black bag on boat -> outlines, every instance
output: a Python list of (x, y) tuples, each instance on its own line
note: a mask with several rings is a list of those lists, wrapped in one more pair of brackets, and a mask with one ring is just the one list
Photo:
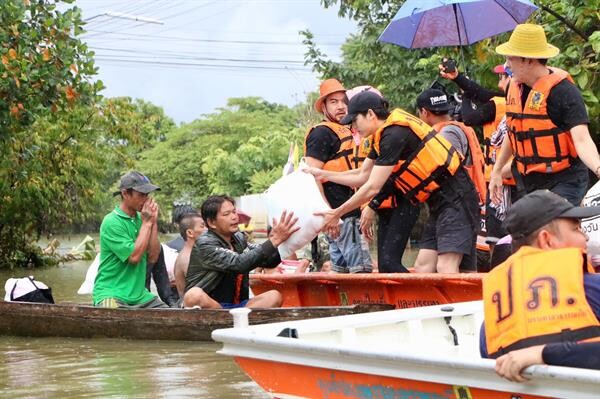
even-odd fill
[[(12, 302), (27, 302), (46, 303), (55, 304), (51, 291), (51, 288), (40, 282), (36, 282), (32, 276), (28, 276), (20, 279), (8, 279), (6, 288), (7, 294), (10, 289), (10, 294), (5, 299)], [(12, 283), (12, 287), (8, 286)]]

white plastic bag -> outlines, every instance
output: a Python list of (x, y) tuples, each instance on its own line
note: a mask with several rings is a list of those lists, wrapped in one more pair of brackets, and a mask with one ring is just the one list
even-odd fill
[(77, 292), (80, 295), (88, 295), (92, 294), (94, 286), (95, 279), (98, 271), (100, 254), (98, 253), (86, 272), (86, 276), (84, 281), (80, 287)]
[[(588, 235), (589, 239), (587, 245), (587, 253), (590, 255), (600, 255), (600, 216), (597, 216), (582, 220), (582, 230)], [(586, 194), (582, 202), (582, 206), (600, 206), (600, 181), (590, 188), (590, 189)]]
[(323, 197), (313, 175), (303, 172), (302, 169), (306, 168), (306, 164), (301, 163), (298, 169), (290, 174), (282, 177), (273, 184), (265, 193), (265, 197), (270, 223), (274, 217), (278, 221), (284, 210), (293, 212), (298, 219), (297, 225), (301, 228), (293, 234), (283, 243), (278, 248), (280, 256), (283, 260), (290, 256), (296, 251), (312, 241), (322, 228), (323, 217), (314, 216), (314, 212), (323, 212), (331, 209)]

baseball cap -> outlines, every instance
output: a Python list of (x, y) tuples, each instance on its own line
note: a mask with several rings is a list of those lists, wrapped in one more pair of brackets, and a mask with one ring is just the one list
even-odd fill
[(562, 218), (582, 219), (600, 215), (600, 207), (576, 207), (562, 197), (548, 190), (537, 190), (523, 197), (512, 205), (507, 214), (504, 225), (514, 239), (524, 238), (555, 219)]
[(372, 91), (362, 91), (352, 97), (348, 104), (348, 113), (340, 122), (340, 124), (345, 125), (351, 124), (358, 114), (367, 112), (370, 109), (374, 110), (381, 109), (388, 110), (388, 104), (387, 100), (378, 94)]
[(120, 182), (119, 187), (119, 191), (114, 192), (113, 195), (115, 196), (121, 193), (122, 190), (132, 189), (141, 193), (146, 194), (155, 191), (160, 190), (159, 187), (151, 183), (150, 179), (144, 175), (136, 171), (132, 171), (122, 176)]
[(417, 104), (418, 108), (424, 108), (431, 111), (438, 112), (446, 112), (452, 110), (454, 107), (450, 104), (448, 100), (448, 96), (443, 91), (436, 89), (429, 88), (422, 92), (417, 98)]
[(505, 72), (505, 65), (503, 64), (498, 64), (493, 68), (493, 72), (497, 74), (504, 74)]

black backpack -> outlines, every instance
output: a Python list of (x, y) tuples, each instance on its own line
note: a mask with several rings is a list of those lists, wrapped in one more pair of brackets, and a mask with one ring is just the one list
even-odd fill
[[(15, 283), (12, 288), (10, 294), (10, 302), (26, 302), (47, 303), (54, 304), (55, 302), (52, 295), (50, 287), (46, 288), (40, 288), (35, 282), (33, 276), (29, 276), (21, 279), (16, 279)], [(26, 294), (20, 296), (15, 298), (14, 295), (15, 290), (20, 281), (24, 280), (29, 280), (35, 289)]]

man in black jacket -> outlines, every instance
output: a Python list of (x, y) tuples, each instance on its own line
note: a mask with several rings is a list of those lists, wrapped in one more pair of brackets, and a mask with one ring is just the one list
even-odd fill
[(249, 299), (249, 272), (256, 267), (274, 268), (281, 260), (276, 248), (299, 228), (295, 226), (297, 219), (293, 214), (284, 212), (278, 222), (273, 221), (273, 227), (268, 240), (259, 245), (248, 244), (243, 234), (238, 231), (239, 220), (233, 198), (223, 195), (209, 197), (201, 206), (201, 214), (208, 228), (207, 232), (198, 238), (192, 250), (187, 274), (183, 306), (188, 307), (199, 306), (203, 308), (224, 308), (247, 307), (258, 308), (279, 307), (282, 302), (281, 294), (274, 289)]

